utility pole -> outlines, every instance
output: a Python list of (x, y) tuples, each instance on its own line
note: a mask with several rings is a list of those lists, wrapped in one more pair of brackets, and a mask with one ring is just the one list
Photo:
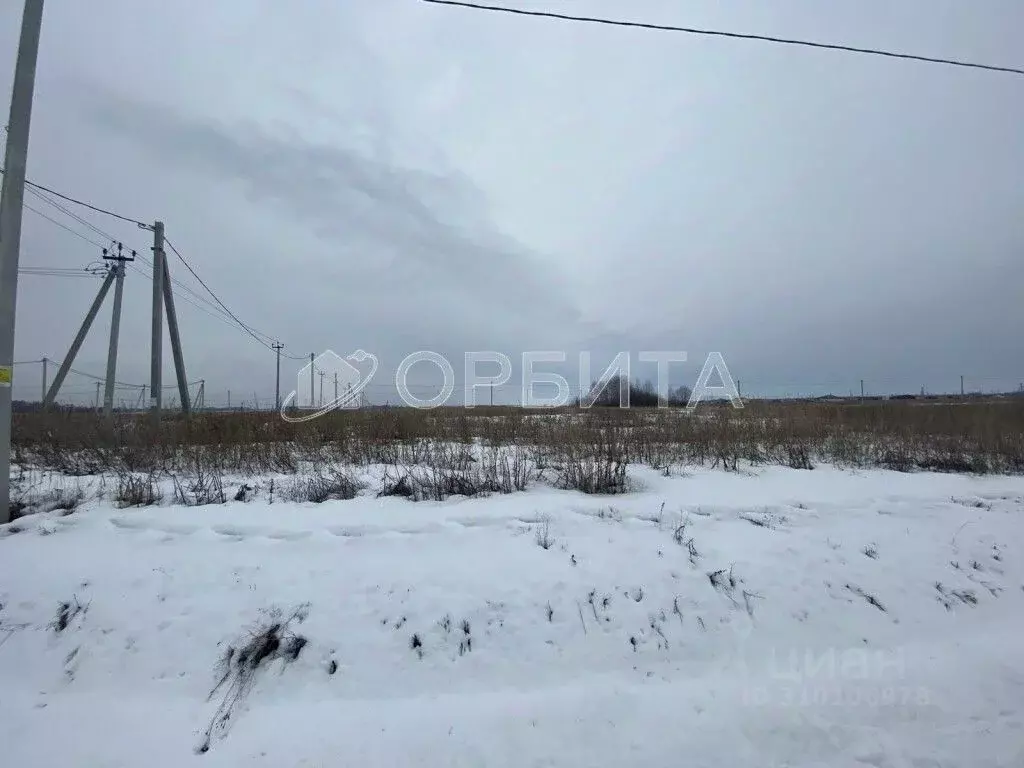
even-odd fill
[(95, 409), (99, 412), (100, 404), (100, 394), (101, 382), (97, 381), (95, 384), (96, 388), (96, 394), (94, 404)]
[(152, 305), (150, 394), (150, 406), (153, 428), (159, 427), (162, 395), (162, 373), (161, 369), (162, 355), (163, 281), (164, 274), (163, 261), (165, 257), (164, 248), (164, 222), (156, 221), (153, 227), (154, 240), (153, 249)]
[(319, 407), (323, 408), (323, 380), (326, 374), (326, 371), (317, 371), (320, 378), (320, 392)]
[(26, 170), (32, 106), (44, 0), (25, 0), (11, 98), (0, 204), (0, 524), (10, 522), (10, 454), (13, 364), (18, 272)]
[(48, 370), (47, 372), (48, 360), (46, 357), (43, 357), (41, 363), (42, 361), (42, 400), (45, 400), (45, 397), (47, 389), (47, 378)]
[(280, 394), (280, 371), (281, 349), (285, 346), (279, 342), (275, 342), (272, 346), (276, 353), (276, 374), (275, 397), (275, 410), (279, 412), (281, 407)]
[(79, 350), (115, 278), (115, 271), (112, 267), (108, 272), (84, 320), (56, 374), (54, 380), (44, 398), (43, 407), (47, 408), (51, 406), (70, 369)]
[(336, 371), (334, 374), (334, 402), (337, 403), (338, 399), (338, 375)]
[(199, 383), (200, 384), (197, 395), (195, 409), (201, 409), (205, 408), (205, 380), (201, 379)]
[(965, 394), (964, 381), (964, 377), (962, 374), (960, 377), (960, 392), (961, 398), (963, 398)]
[(493, 406), (494, 403), (493, 398), (494, 390), (494, 386), (493, 381), (490, 385), (490, 406), (494, 407)]
[(864, 382), (862, 378), (860, 381), (860, 396), (861, 400), (863, 400), (865, 395)]
[(315, 362), (315, 353), (310, 353), (310, 409), (314, 409), (315, 407), (314, 382)]
[(122, 255), (122, 243), (117, 243), (117, 255), (108, 255), (107, 248), (103, 251), (103, 259), (115, 261), (115, 289), (111, 323), (106, 374), (106, 384), (103, 403), (104, 415), (107, 419), (112, 416), (119, 334), (124, 280), (125, 274), (125, 262), (134, 261), (136, 254), (133, 250), (130, 257)]
[(162, 265), (162, 289), (174, 362), (182, 413), (187, 416), (190, 412), (190, 400), (185, 371), (182, 348), (179, 333), (171, 281), (166, 256), (161, 259)]

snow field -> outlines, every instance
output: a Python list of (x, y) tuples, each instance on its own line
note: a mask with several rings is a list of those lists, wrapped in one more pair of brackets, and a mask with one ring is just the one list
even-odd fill
[[(98, 478), (84, 479), (88, 499), (75, 512), (34, 514), (0, 530), (0, 735), (5, 765), (176, 766), (195, 760), (214, 765), (553, 765), (840, 766), (1011, 766), (1024, 764), (1024, 552), (1024, 478), (773, 467), (738, 473), (696, 469), (672, 477), (634, 466), (631, 494), (603, 497), (533, 485), (527, 492), (436, 502), (362, 496), (320, 504), (270, 503), (266, 493), (220, 506), (120, 508), (96, 496)], [(277, 622), (279, 639), (241, 687), (229, 663)], [(295, 637), (306, 641), (292, 660), (284, 650)]]

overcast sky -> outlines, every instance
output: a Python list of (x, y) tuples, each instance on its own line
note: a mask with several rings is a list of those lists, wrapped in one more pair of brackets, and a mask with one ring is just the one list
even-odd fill
[[(516, 358), (525, 349), (592, 350), (595, 367), (624, 350), (674, 349), (690, 354), (672, 383), (693, 383), (708, 352), (720, 351), (746, 393), (850, 392), (863, 377), (869, 391), (953, 390), (963, 373), (970, 388), (1016, 388), (1024, 378), (1024, 184), (1024, 77), (783, 46), (473, 12), (403, 0), (46, 0), (28, 163), (29, 179), (146, 221), (163, 220), (170, 239), (239, 318), (284, 342), (290, 354), (367, 349), (382, 360), (374, 386), (384, 386), (404, 354), (433, 349), (460, 361), (464, 350), (498, 350)], [(532, 0), (521, 7), (838, 42), (1021, 67), (1024, 6), (1019, 0), (880, 0), (839, 4), (812, 0)], [(205, 379), (209, 402), (274, 397), (274, 355), (237, 329), (184, 302), (178, 299), (188, 379)], [(99, 285), (98, 279), (23, 276), (19, 283), (16, 359), (62, 358)], [(100, 256), (96, 247), (26, 210), (21, 266), (82, 267)], [(150, 281), (127, 273), (119, 380), (147, 382)], [(0, 82), (11, 83), (21, 2), (0, 3)], [(106, 305), (75, 364), (80, 371), (104, 372), (110, 305)], [(150, 257), (151, 233), (77, 208), (97, 227)], [(15, 397), (39, 391), (39, 366), (18, 366)], [(95, 240), (103, 239), (31, 195), (27, 203)], [(92, 382), (75, 375), (65, 389), (91, 400)], [(171, 273), (199, 293), (203, 291), (172, 255)], [(287, 360), (282, 376), (287, 394), (300, 364)], [(173, 382), (170, 351), (165, 343), (165, 381)]]

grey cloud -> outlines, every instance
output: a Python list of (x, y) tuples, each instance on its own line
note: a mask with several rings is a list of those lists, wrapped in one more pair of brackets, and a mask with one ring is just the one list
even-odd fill
[[(622, 350), (683, 349), (691, 356), (679, 375), (691, 381), (708, 351), (721, 351), (748, 391), (850, 390), (863, 377), (880, 389), (956, 388), (960, 373), (1012, 388), (1024, 373), (1019, 285), (1024, 280), (1019, 79), (830, 53), (498, 17), (393, 0), (255, 5), (227, 0), (208, 14), (154, 0), (48, 4), (29, 175), (138, 216), (167, 218), (170, 235), (241, 318), (289, 343), (291, 352), (363, 346), (392, 366), (407, 352), (428, 346), (460, 359), (465, 349), (498, 349), (515, 357), (522, 348), (591, 349), (596, 364)], [(673, 0), (635, 4), (591, 0), (589, 13), (846, 42), (1014, 63), (1024, 7), (1012, 0), (973, 5), (949, 0), (907, 0), (884, 13), (830, 5), (811, 15), (800, 0), (679, 5)], [(181, 312), (191, 370), (225, 390), (268, 386), (268, 351), (186, 305)], [(71, 336), (89, 297), (71, 281), (48, 284), (39, 278), (19, 302), (19, 357), (54, 356)], [(34, 219), (26, 229), (25, 256), (38, 264), (95, 259), (81, 241)], [(126, 295), (125, 375), (145, 380), (146, 285), (133, 279)], [(131, 31), (146, 22), (171, 32), (173, 57)], [(0, 7), (0, 50), (13, 53), (11, 12)], [(93, 41), (101, 30), (116, 32), (117, 48), (97, 58)], [(103, 367), (103, 339), (83, 351), (83, 366)], [(139, 234), (106, 222), (113, 232), (139, 248)]]

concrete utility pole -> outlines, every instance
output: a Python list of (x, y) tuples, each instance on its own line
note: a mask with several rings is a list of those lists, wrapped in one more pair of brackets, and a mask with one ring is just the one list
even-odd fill
[(154, 238), (153, 253), (151, 351), (150, 397), (150, 408), (154, 427), (159, 427), (162, 392), (162, 339), (163, 295), (164, 223), (157, 220), (153, 227)]
[(104, 399), (104, 416), (108, 418), (112, 417), (120, 322), (125, 270), (125, 262), (134, 260), (136, 255), (134, 250), (129, 258), (122, 254), (122, 244), (117, 243), (117, 255), (108, 255), (105, 248), (103, 258), (116, 262), (114, 266), (115, 274), (115, 290), (109, 340)]
[(323, 380), (326, 374), (326, 371), (318, 371), (318, 375), (320, 376), (320, 392), (319, 407), (323, 408)]
[(42, 400), (46, 400), (45, 399), (47, 388), (47, 378), (48, 370), (47, 372), (48, 360), (46, 357), (42, 357)]
[(101, 382), (97, 381), (95, 384), (96, 388), (96, 392), (94, 404), (95, 409), (98, 411), (100, 407), (100, 394)]
[(74, 339), (68, 352), (59, 368), (54, 380), (44, 398), (43, 407), (48, 408), (52, 405), (96, 316), (115, 278), (116, 269), (110, 268), (79, 330)]
[(336, 371), (334, 374), (334, 402), (337, 403), (338, 399), (338, 375)]
[(310, 408), (315, 409), (314, 379), (315, 365), (315, 353), (310, 352)]
[(962, 374), (960, 377), (960, 392), (961, 398), (963, 398), (965, 394), (964, 380), (964, 376)]
[(166, 258), (162, 258), (163, 281), (162, 282), (163, 296), (166, 309), (168, 324), (168, 330), (170, 337), (182, 412), (187, 416), (190, 412), (190, 396), (187, 385), (183, 356), (177, 321), (170, 276)]
[(276, 374), (275, 397), (275, 410), (279, 412), (281, 407), (280, 394), (280, 369), (281, 351), (284, 345), (279, 342), (275, 342), (272, 346), (276, 353)]
[(25, 0), (11, 98), (0, 205), (0, 524), (10, 522), (10, 454), (13, 365), (18, 272), (26, 170), (32, 106), (44, 0)]

